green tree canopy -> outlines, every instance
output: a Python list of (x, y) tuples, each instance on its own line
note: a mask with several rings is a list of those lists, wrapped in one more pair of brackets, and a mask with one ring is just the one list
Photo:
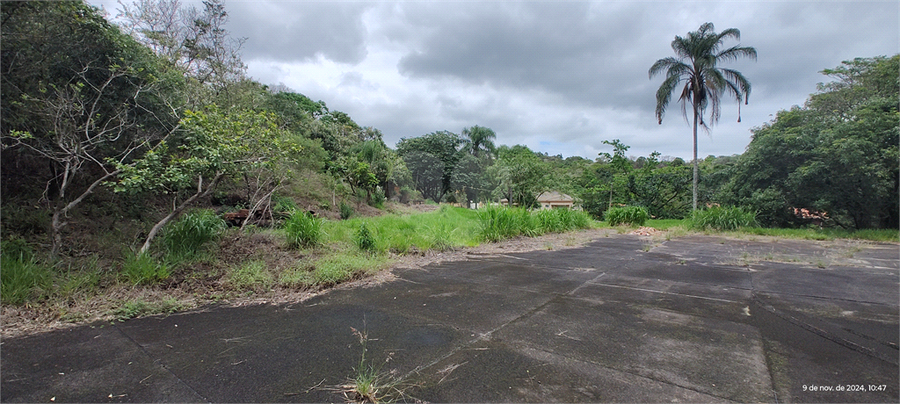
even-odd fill
[[(413, 138), (402, 138), (397, 145), (397, 152), (404, 160), (412, 176), (417, 190), (421, 192), (425, 197), (439, 202), (444, 195), (452, 189), (452, 172), (461, 156), (460, 149), (464, 142), (457, 134), (447, 131), (439, 131)], [(439, 172), (440, 176), (436, 178)]]
[(799, 209), (823, 213), (837, 225), (849, 228), (898, 227), (898, 195), (900, 191), (900, 177), (898, 173), (900, 118), (898, 107), (900, 92), (897, 73), (900, 69), (900, 54), (890, 58), (876, 57), (845, 62), (839, 67), (821, 72), (836, 80), (819, 86), (819, 92), (810, 96), (805, 106), (779, 112), (773, 121), (753, 130), (753, 139), (735, 167), (731, 180), (722, 190), (722, 199), (759, 210), (761, 220), (768, 225), (781, 226), (803, 224), (809, 222), (794, 210)]

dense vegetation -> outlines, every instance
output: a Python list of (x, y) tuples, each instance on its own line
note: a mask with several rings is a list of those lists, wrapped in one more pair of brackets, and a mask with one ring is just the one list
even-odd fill
[[(125, 8), (122, 25), (114, 25), (83, 2), (5, 2), (2, 6), (0, 133), (2, 144), (2, 303), (17, 304), (54, 295), (61, 300), (114, 285), (200, 285), (215, 281), (238, 293), (282, 287), (317, 287), (343, 281), (385, 262), (384, 253), (406, 254), (428, 249), (442, 250), (520, 235), (534, 235), (592, 226), (587, 216), (579, 212), (530, 213), (542, 191), (559, 191), (573, 196), (589, 215), (602, 220), (611, 208), (615, 222), (640, 224), (649, 219), (691, 218), (692, 165), (679, 158), (662, 160), (659, 153), (635, 158), (625, 155), (629, 147), (620, 140), (606, 140), (611, 150), (591, 159), (547, 155), (520, 145), (495, 145), (496, 133), (476, 124), (455, 133), (446, 129), (399, 141), (394, 149), (386, 145), (379, 129), (358, 125), (349, 115), (282, 86), (269, 86), (247, 79), (240, 56), (241, 43), (223, 29), (228, 14), (220, 0), (208, 0), (199, 8), (183, 7), (170, 0), (147, 0)], [(700, 206), (720, 206), (732, 216), (701, 228), (753, 225), (844, 229), (898, 228), (898, 56), (857, 59), (822, 73), (837, 80), (822, 85), (804, 106), (781, 112), (770, 122), (753, 130), (754, 138), (743, 155), (706, 158), (698, 162)], [(370, 219), (402, 203), (495, 203), (504, 199), (520, 209), (443, 209), (430, 216), (387, 216), (377, 221)], [(126, 315), (147, 307), (128, 303)]]

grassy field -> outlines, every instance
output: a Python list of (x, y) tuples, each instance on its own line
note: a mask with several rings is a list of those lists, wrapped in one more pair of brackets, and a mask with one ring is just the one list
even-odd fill
[[(4, 242), (2, 260), (2, 302), (6, 319), (15, 322), (18, 315), (30, 322), (79, 322), (104, 318), (124, 318), (183, 310), (206, 302), (248, 297), (270, 299), (286, 294), (319, 290), (376, 273), (390, 266), (394, 256), (469, 247), (519, 236), (530, 237), (587, 228), (613, 228), (624, 234), (638, 227), (625, 225), (610, 227), (608, 223), (591, 220), (584, 213), (569, 211), (536, 211), (492, 208), (479, 211), (443, 206), (432, 212), (360, 217), (347, 220), (325, 220), (299, 213), (277, 228), (241, 231), (236, 228), (221, 230), (215, 216), (200, 214), (189, 216), (168, 230), (151, 254), (137, 255), (126, 251), (119, 262), (101, 262), (96, 256), (54, 264), (43, 261), (38, 254), (20, 240)], [(651, 220), (643, 225), (664, 231), (667, 239), (697, 234), (722, 235), (730, 237), (764, 236), (779, 238), (819, 240), (851, 239), (881, 242), (900, 242), (898, 230), (776, 229), (751, 227), (728, 231), (694, 230), (690, 220)]]

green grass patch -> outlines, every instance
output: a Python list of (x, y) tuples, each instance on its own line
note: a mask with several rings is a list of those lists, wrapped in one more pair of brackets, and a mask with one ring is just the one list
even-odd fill
[(250, 290), (248, 291), (263, 292), (269, 290), (274, 285), (275, 281), (274, 277), (268, 270), (264, 261), (248, 261), (238, 266), (230, 268), (226, 275), (226, 282), (231, 289), (241, 291)]
[(298, 264), (284, 270), (280, 273), (277, 282), (279, 285), (290, 288), (302, 288), (315, 285), (316, 281), (312, 271), (312, 267), (303, 266)]
[(380, 252), (389, 251), (401, 254), (407, 253), (414, 248), (420, 251), (432, 249), (443, 249), (461, 246), (473, 246), (478, 244), (477, 231), (476, 211), (460, 208), (442, 207), (439, 211), (400, 216), (396, 215), (385, 215), (376, 217), (358, 218), (341, 221), (327, 221), (325, 225), (328, 233), (327, 242), (355, 246), (360, 229), (364, 222), (375, 243), (374, 251)]
[(479, 238), (485, 241), (495, 242), (521, 235), (533, 237), (548, 233), (557, 233), (593, 227), (593, 222), (586, 212), (564, 209), (557, 209), (530, 211), (520, 208), (495, 207), (491, 206), (480, 210), (477, 212), (479, 223)]
[(646, 208), (637, 206), (626, 206), (624, 207), (612, 207), (606, 211), (604, 217), (606, 222), (611, 226), (625, 225), (636, 226), (643, 226), (650, 217), (649, 213)]
[(882, 242), (900, 242), (900, 231), (892, 229), (873, 229), (851, 230), (836, 228), (799, 228), (795, 229), (785, 228), (765, 228), (753, 227), (741, 229), (733, 234), (747, 234), (795, 239), (822, 240), (849, 239)]
[(116, 320), (121, 321), (142, 316), (158, 314), (170, 314), (185, 309), (184, 305), (173, 298), (168, 298), (161, 301), (149, 302), (142, 300), (135, 300), (124, 302), (120, 307), (113, 309), (110, 313)]
[(0, 258), (0, 295), (0, 299), (4, 304), (19, 305), (44, 297), (52, 284), (53, 274), (50, 267), (45, 265), (29, 254), (21, 253), (17, 255), (13, 252), (8, 253), (4, 250)]
[(298, 210), (293, 213), (285, 222), (283, 226), (285, 232), (288, 245), (295, 248), (316, 246), (322, 243), (326, 235), (324, 227), (325, 220), (315, 217), (308, 212)]
[(169, 264), (157, 261), (148, 253), (127, 253), (123, 263), (121, 275), (125, 278), (126, 281), (134, 285), (138, 285), (143, 284), (148, 285), (157, 283), (167, 279), (170, 275)]
[(315, 269), (312, 272), (312, 277), (316, 285), (325, 286), (332, 286), (352, 279), (360, 275), (374, 273), (384, 269), (389, 260), (383, 256), (360, 255), (344, 253), (339, 254), (331, 255), (318, 260), (314, 264)]
[(734, 230), (742, 228), (753, 227), (757, 226), (756, 217), (757, 213), (753, 211), (749, 211), (739, 207), (712, 207), (707, 209), (693, 211), (690, 222), (690, 228), (697, 230), (705, 230), (709, 229), (718, 230)]
[(182, 218), (167, 225), (163, 234), (163, 241), (169, 260), (176, 262), (193, 258), (206, 243), (217, 239), (226, 227), (226, 222), (213, 211), (208, 209), (199, 209), (185, 214)]
[[(848, 239), (879, 242), (900, 242), (900, 231), (892, 229), (873, 229), (851, 230), (836, 228), (777, 228), (743, 227), (735, 230), (725, 230), (705, 229), (702, 233), (711, 234), (720, 234), (737, 237), (753, 235), (792, 239), (799, 239), (828, 241), (838, 239)], [(660, 230), (666, 230), (674, 233), (674, 237), (682, 236), (698, 230), (692, 228), (691, 219), (674, 219), (656, 220), (650, 219), (646, 225)]]

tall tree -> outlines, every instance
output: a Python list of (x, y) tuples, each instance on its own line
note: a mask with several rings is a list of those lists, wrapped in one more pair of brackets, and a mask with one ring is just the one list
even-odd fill
[[(458, 134), (447, 131), (440, 131), (413, 138), (402, 138), (397, 144), (397, 153), (402, 157), (410, 171), (418, 189), (425, 196), (437, 202), (451, 189), (452, 173), (461, 155), (460, 151), (463, 141)], [(434, 175), (439, 175), (437, 182)], [(436, 182), (439, 186), (435, 187)]]
[[(720, 100), (723, 95), (730, 95), (740, 103), (741, 99), (747, 104), (751, 87), (750, 82), (737, 70), (717, 67), (720, 62), (732, 61), (742, 57), (756, 59), (757, 53), (756, 48), (737, 45), (721, 50), (724, 40), (730, 38), (740, 41), (740, 31), (734, 27), (717, 34), (712, 23), (704, 23), (696, 32), (689, 32), (686, 37), (676, 36), (671, 45), (677, 57), (669, 57), (657, 60), (649, 70), (650, 79), (665, 71), (665, 79), (656, 93), (656, 116), (660, 124), (673, 93), (678, 90), (680, 83), (684, 83), (679, 97), (685, 118), (687, 120), (687, 104), (691, 104), (693, 117), (693, 190), (692, 209), (697, 210), (697, 193), (699, 178), (699, 169), (697, 153), (697, 133), (698, 125), (709, 131), (709, 126), (716, 123), (720, 115)], [(709, 125), (704, 117), (709, 109)]]
[(475, 126), (468, 128), (464, 128), (461, 134), (465, 142), (464, 149), (475, 157), (480, 157), (485, 151), (491, 154), (495, 153), (495, 146), (493, 141), (496, 139), (496, 135), (494, 131), (489, 128), (477, 126)]

